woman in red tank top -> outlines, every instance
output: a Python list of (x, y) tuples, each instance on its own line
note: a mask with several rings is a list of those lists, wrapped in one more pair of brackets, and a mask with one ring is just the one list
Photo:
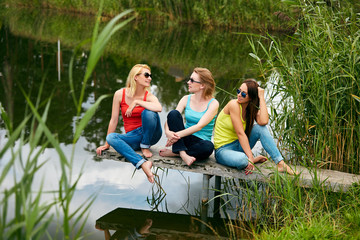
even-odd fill
[[(149, 89), (151, 81), (151, 70), (149, 66), (145, 64), (136, 64), (131, 70), (127, 78), (126, 87), (116, 91), (113, 98), (112, 111), (107, 133), (106, 142), (104, 145), (97, 148), (97, 154), (100, 155), (102, 151), (107, 149), (111, 146), (133, 164), (137, 169), (142, 168), (150, 183), (154, 183), (154, 177), (151, 171), (152, 162), (145, 159), (153, 156), (150, 150), (150, 146), (156, 144), (161, 137), (162, 133), (160, 120), (158, 112), (162, 112), (162, 107), (156, 96), (150, 93)], [(124, 122), (125, 134), (115, 133), (118, 122), (120, 111)], [(144, 156), (139, 155), (134, 151), (141, 150)]]

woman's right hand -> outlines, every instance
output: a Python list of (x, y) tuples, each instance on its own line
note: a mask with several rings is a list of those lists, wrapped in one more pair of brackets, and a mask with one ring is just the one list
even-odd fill
[(247, 175), (252, 173), (252, 172), (255, 168), (252, 162), (249, 160), (249, 162), (246, 168), (245, 169), (245, 174)]
[(110, 149), (108, 148), (111, 146), (107, 145), (103, 145), (103, 146), (98, 147), (96, 150), (97, 155), (101, 155), (101, 152), (104, 150)]
[(166, 133), (166, 137), (168, 138), (167, 142), (166, 147), (168, 147), (172, 145), (177, 142), (180, 138), (177, 134), (176, 132), (171, 131), (167, 131)]

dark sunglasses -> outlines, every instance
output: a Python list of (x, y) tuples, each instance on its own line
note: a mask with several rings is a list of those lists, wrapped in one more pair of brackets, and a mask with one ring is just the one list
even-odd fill
[(244, 98), (246, 98), (247, 94), (247, 93), (244, 92), (239, 89), (237, 89), (237, 94), (240, 94), (241, 92), (241, 96)]
[(192, 83), (195, 83), (193, 82), (198, 83), (202, 83), (199, 81), (197, 81), (192, 78), (191, 78), (188, 80)]
[(148, 78), (153, 76), (147, 72), (144, 73), (145, 78)]

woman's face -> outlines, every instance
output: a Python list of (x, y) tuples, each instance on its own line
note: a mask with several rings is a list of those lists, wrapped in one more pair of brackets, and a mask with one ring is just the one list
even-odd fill
[(135, 81), (137, 81), (137, 84), (141, 85), (139, 86), (149, 87), (152, 79), (151, 77), (152, 77), (151, 73), (148, 69), (144, 68), (143, 68), (139, 74), (135, 76)]
[(200, 76), (195, 72), (193, 72), (190, 77), (187, 83), (188, 85), (188, 90), (190, 93), (194, 93), (201, 90), (203, 86), (202, 85), (200, 78)]
[(239, 87), (241, 88), (237, 89), (237, 99), (238, 103), (246, 103), (250, 101), (250, 99), (248, 93), (248, 88), (246, 84), (244, 83)]

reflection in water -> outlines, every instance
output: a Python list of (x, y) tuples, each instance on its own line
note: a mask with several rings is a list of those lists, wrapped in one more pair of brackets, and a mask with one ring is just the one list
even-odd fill
[(97, 219), (95, 226), (97, 230), (104, 231), (104, 236), (106, 240), (113, 239), (194, 239), (220, 239), (227, 235), (225, 229), (224, 220), (220, 219), (207, 218), (207, 222), (203, 222), (196, 217), (190, 215), (176, 214), (157, 212), (131, 209), (121, 208), (117, 208)]

